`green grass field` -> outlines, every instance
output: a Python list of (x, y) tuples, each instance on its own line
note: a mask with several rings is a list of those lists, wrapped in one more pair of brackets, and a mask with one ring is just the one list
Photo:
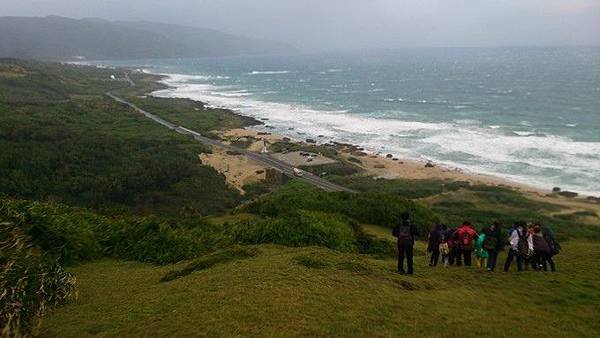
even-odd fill
[(258, 256), (218, 264), (169, 282), (159, 281), (169, 271), (183, 268), (187, 263), (158, 267), (139, 263), (106, 260), (90, 263), (71, 269), (79, 278), (79, 300), (53, 311), (43, 323), (42, 336), (80, 337), (87, 336), (344, 336), (363, 337), (367, 336), (520, 337), (596, 337), (600, 329), (600, 285), (597, 268), (600, 264), (600, 243), (566, 242), (562, 253), (556, 257), (558, 273), (527, 272), (489, 273), (474, 268), (442, 267), (432, 268), (425, 266), (425, 256), (415, 256), (417, 267), (415, 276), (401, 276), (395, 273), (395, 260), (377, 260), (364, 255), (342, 253), (322, 248), (290, 248), (275, 246), (257, 246)]

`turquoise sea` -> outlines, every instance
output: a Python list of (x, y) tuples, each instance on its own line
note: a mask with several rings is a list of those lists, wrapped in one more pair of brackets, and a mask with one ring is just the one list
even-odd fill
[(165, 81), (173, 88), (156, 92), (156, 96), (192, 98), (217, 106), (230, 108), (242, 114), (264, 119), (271, 131), (298, 139), (315, 138), (322, 142), (337, 141), (358, 144), (373, 152), (391, 153), (403, 157), (427, 160), (471, 171), (491, 174), (549, 189), (555, 186), (585, 194), (600, 195), (600, 48), (499, 48), (487, 49), (465, 48), (461, 49), (416, 49), (314, 54), (308, 55), (154, 60), (108, 61), (98, 63), (114, 66), (133, 66), (150, 72), (170, 75)]

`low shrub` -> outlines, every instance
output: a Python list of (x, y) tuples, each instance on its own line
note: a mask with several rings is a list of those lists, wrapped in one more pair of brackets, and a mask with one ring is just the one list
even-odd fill
[(372, 235), (366, 233), (359, 227), (355, 229), (355, 245), (359, 253), (364, 254), (369, 254), (374, 256), (377, 258), (395, 257), (397, 254), (397, 248), (396, 243), (386, 239), (378, 238)]
[(396, 224), (402, 212), (409, 212), (413, 221), (421, 227), (421, 234), (425, 235), (433, 223), (437, 222), (438, 218), (430, 209), (415, 202), (387, 193), (360, 193), (356, 194), (343, 192), (337, 192), (333, 193), (324, 191), (297, 181), (293, 181), (288, 184), (256, 201), (247, 206), (248, 211), (262, 216), (275, 217), (283, 216), (295, 210), (309, 210), (340, 214), (351, 218), (363, 223), (392, 227)]
[(118, 258), (161, 264), (171, 263), (196, 257), (201, 254), (231, 243), (230, 239), (224, 237), (222, 231), (197, 219), (180, 218), (176, 221), (157, 217), (145, 217), (133, 216), (113, 218), (104, 217), (82, 209), (71, 208), (52, 203), (37, 202), (0, 198), (0, 217), (15, 223), (45, 254), (66, 264), (70, 264), (93, 259), (106, 255)]
[(363, 170), (355, 165), (343, 162), (337, 162), (335, 163), (309, 166), (309, 165), (299, 167), (304, 170), (312, 173), (316, 175), (320, 175), (324, 173), (328, 176), (350, 176), (361, 172)]
[(98, 242), (93, 227), (102, 227), (107, 223), (105, 219), (94, 214), (52, 203), (35, 202), (5, 198), (0, 198), (0, 217), (12, 222), (28, 235), (33, 244), (40, 248), (45, 254), (66, 264), (97, 258), (102, 255), (102, 248)]
[(0, 337), (18, 337), (36, 334), (42, 317), (47, 310), (65, 303), (76, 297), (75, 278), (72, 274), (65, 272), (62, 266), (55, 260), (45, 255), (31, 243), (31, 238), (24, 233), (21, 228), (11, 223), (0, 223), (0, 291)]
[(321, 212), (299, 210), (281, 216), (277, 218), (269, 218), (255, 222), (238, 223), (232, 228), (234, 241), (243, 244), (261, 244), (268, 243), (292, 246), (322, 246), (341, 251), (354, 251), (354, 233), (349, 220), (343, 216)]

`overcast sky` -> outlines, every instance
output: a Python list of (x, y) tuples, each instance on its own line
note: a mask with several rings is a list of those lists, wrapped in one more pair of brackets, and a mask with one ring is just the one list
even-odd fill
[(319, 50), (388, 47), (493, 46), (544, 45), (600, 45), (600, 0), (354, 0), (0, 0), (0, 15), (36, 16), (59, 15), (77, 18), (90, 17), (124, 20), (148, 20), (212, 28), (232, 33), (287, 42), (307, 51)]

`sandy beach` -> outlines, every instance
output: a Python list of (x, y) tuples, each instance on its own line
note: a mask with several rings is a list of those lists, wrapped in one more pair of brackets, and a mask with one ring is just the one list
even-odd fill
[[(362, 151), (359, 147), (351, 145), (335, 145), (328, 143), (322, 144), (337, 149), (340, 155), (346, 159), (353, 157), (360, 159), (361, 163), (356, 165), (365, 170), (367, 174), (386, 179), (433, 179), (471, 182), (473, 184), (483, 184), (513, 187), (522, 191), (543, 195), (550, 193), (550, 191), (501, 178), (489, 175), (467, 172), (457, 168), (449, 168), (430, 162), (424, 162), (404, 158), (386, 157), (386, 154), (375, 154)], [(219, 134), (226, 140), (245, 138), (258, 140), (249, 147), (250, 150), (259, 151), (262, 146), (262, 139), (269, 144), (285, 140), (306, 144), (308, 143), (282, 136), (253, 129), (239, 129), (228, 130)], [(431, 163), (432, 166), (427, 166), (427, 163)]]
[[(564, 208), (558, 213), (568, 213), (580, 211), (592, 211), (600, 214), (600, 204), (589, 200), (584, 196), (569, 198), (552, 193), (552, 191), (491, 175), (469, 172), (456, 168), (450, 168), (430, 162), (424, 162), (403, 158), (390, 157), (386, 154), (377, 154), (365, 152), (362, 148), (349, 144), (339, 144), (325, 143), (320, 145), (334, 148), (340, 157), (346, 160), (354, 158), (360, 161), (349, 161), (364, 170), (364, 175), (385, 179), (430, 180), (462, 181), (469, 182), (474, 185), (480, 184), (485, 185), (509, 187), (518, 190), (528, 197), (536, 200), (558, 205)], [(265, 168), (237, 154), (229, 154), (220, 150), (214, 150), (212, 154), (200, 154), (203, 163), (210, 165), (226, 176), (227, 182), (243, 193), (243, 185), (264, 179), (264, 172)], [(220, 136), (229, 143), (236, 140), (249, 140), (248, 150), (260, 151), (264, 144), (268, 145), (281, 141), (285, 141), (308, 145), (316, 145), (307, 142), (268, 132), (251, 127), (234, 129), (219, 132)], [(318, 161), (314, 163), (306, 162), (301, 165), (319, 164), (322, 162)], [(280, 154), (272, 154), (279, 158), (285, 160)], [(291, 163), (297, 165), (301, 163)]]

